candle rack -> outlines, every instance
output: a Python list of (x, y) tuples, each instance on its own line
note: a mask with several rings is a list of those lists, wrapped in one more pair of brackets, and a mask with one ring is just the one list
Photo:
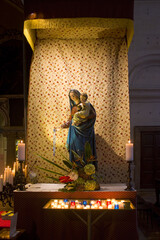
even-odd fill
[[(56, 211), (54, 214), (58, 211), (62, 211), (69, 212), (65, 215), (66, 219), (67, 215), (72, 216), (72, 213), (77, 218), (76, 221), (79, 220), (85, 224), (87, 228), (87, 235), (85, 239), (90, 240), (92, 239), (92, 227), (95, 226), (97, 227), (97, 223), (100, 222), (104, 221), (104, 219), (102, 219), (104, 215), (110, 212), (117, 211), (119, 216), (123, 211), (135, 211), (135, 208), (131, 201), (127, 199), (123, 200), (117, 199), (93, 199), (95, 200), (87, 199), (52, 199), (42, 208), (46, 211), (51, 209)], [(60, 214), (60, 216), (62, 216), (62, 212)], [(113, 215), (108, 214), (111, 216)], [(50, 213), (51, 215), (51, 210)]]
[(127, 188), (124, 190), (129, 191), (133, 191), (136, 189), (133, 188), (132, 181), (132, 173), (131, 166), (133, 162), (134, 161), (130, 160), (128, 162), (127, 160), (128, 166), (128, 175)]
[(19, 161), (20, 163), (20, 167), (16, 173), (14, 179), (13, 184), (11, 184), (8, 182), (6, 182), (5, 187), (4, 185), (1, 192), (0, 190), (0, 201), (2, 202), (2, 206), (5, 207), (7, 203), (8, 203), (10, 207), (13, 207), (13, 191), (17, 189), (18, 190), (22, 191), (25, 190), (26, 179), (25, 178), (23, 171), (22, 165), (24, 161)]
[(5, 207), (7, 203), (8, 203), (10, 207), (14, 207), (12, 206), (13, 202), (13, 196), (14, 186), (11, 184), (9, 184), (8, 181), (4, 187), (3, 185), (3, 189), (0, 193), (0, 201), (2, 202), (2, 206)]

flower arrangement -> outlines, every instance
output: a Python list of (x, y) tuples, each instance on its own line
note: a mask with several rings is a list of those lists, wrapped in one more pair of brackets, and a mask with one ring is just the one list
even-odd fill
[(59, 175), (59, 178), (52, 177), (48, 177), (51, 179), (55, 182), (56, 181), (57, 182), (64, 183), (65, 184), (64, 188), (58, 190), (61, 191), (67, 192), (78, 191), (90, 191), (99, 190), (100, 186), (98, 182), (98, 177), (96, 171), (95, 165), (93, 163), (96, 161), (93, 155), (92, 156), (92, 151), (89, 143), (87, 142), (85, 145), (85, 153), (84, 151), (86, 162), (84, 162), (83, 157), (84, 156), (79, 156), (78, 154), (73, 151), (76, 160), (74, 162), (70, 162), (64, 155), (65, 160), (63, 160), (63, 162), (66, 168), (61, 167), (61, 166), (56, 163), (49, 160), (39, 155), (41, 158), (49, 163), (62, 170), (66, 173), (65, 174), (58, 172), (54, 172), (54, 171), (39, 167), (38, 168), (47, 172), (53, 173), (54, 174)]

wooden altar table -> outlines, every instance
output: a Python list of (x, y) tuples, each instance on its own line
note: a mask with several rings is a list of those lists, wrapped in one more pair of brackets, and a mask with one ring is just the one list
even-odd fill
[[(75, 214), (72, 210), (43, 209), (44, 205), (51, 199), (114, 199), (129, 199), (136, 207), (136, 191), (126, 191), (124, 190), (126, 186), (122, 184), (117, 184), (101, 185), (101, 190), (92, 192), (76, 192), (70, 193), (58, 192), (58, 189), (64, 185), (56, 184), (34, 184), (26, 191), (14, 191), (14, 200), (15, 204), (14, 211), (18, 213), (18, 228), (23, 228), (27, 230), (29, 240), (51, 240), (74, 239), (87, 240), (87, 227)], [(107, 210), (91, 228), (91, 239), (111, 240), (127, 239), (134, 240), (138, 240), (137, 226), (136, 208), (132, 210)], [(100, 210), (90, 210), (90, 221), (94, 221), (98, 216)], [(88, 212), (82, 209), (78, 211), (82, 218), (87, 220)]]

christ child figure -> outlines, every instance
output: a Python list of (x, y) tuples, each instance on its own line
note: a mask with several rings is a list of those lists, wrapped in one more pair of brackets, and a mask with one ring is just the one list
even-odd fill
[(72, 125), (78, 126), (79, 125), (83, 122), (87, 121), (90, 111), (90, 102), (87, 101), (88, 97), (89, 96), (85, 93), (83, 93), (80, 95), (80, 99), (81, 103), (77, 105), (78, 112), (75, 113), (73, 117)]

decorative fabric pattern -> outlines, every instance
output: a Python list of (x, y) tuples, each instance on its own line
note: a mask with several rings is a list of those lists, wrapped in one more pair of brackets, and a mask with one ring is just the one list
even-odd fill
[[(97, 155), (98, 159), (98, 171), (102, 178), (101, 182), (105, 183), (116, 182), (126, 182), (127, 178), (127, 165), (125, 161), (125, 143), (129, 140), (130, 136), (129, 105), (128, 76), (128, 59), (126, 42), (124, 38), (83, 39), (44, 39), (44, 33), (39, 31), (38, 36), (42, 38), (36, 41), (35, 50), (31, 66), (29, 92), (28, 115), (27, 157), (27, 162), (30, 170), (37, 172), (39, 182), (52, 182), (46, 178), (44, 172), (36, 168), (38, 166), (49, 168), (50, 166), (40, 158), (33, 153), (36, 153), (49, 159), (54, 160), (63, 165), (62, 160), (64, 160), (62, 155), (69, 156), (65, 146), (67, 137), (68, 129), (64, 129), (56, 132), (56, 137), (55, 156), (53, 156), (53, 128), (59, 128), (69, 117), (70, 112), (68, 95), (69, 90), (73, 88), (88, 94), (88, 100), (95, 108), (97, 115), (95, 126)], [(47, 37), (50, 32), (46, 32)]]

